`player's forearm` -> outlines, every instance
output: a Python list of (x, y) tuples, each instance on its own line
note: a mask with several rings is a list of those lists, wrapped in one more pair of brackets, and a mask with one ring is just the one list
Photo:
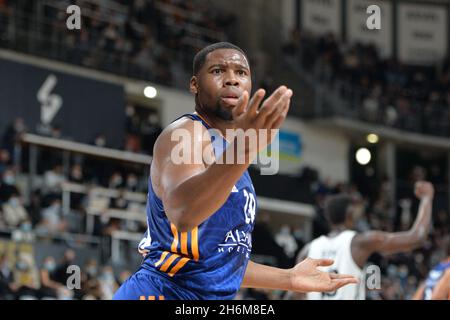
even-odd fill
[(291, 273), (289, 269), (282, 269), (268, 266), (249, 261), (241, 287), (248, 288), (259, 288), (279, 290), (291, 290), (292, 286), (291, 277)]
[(423, 197), (420, 202), (418, 214), (414, 223), (409, 233), (411, 237), (411, 241), (419, 244), (426, 240), (431, 221), (432, 205), (433, 197)]
[[(165, 209), (169, 214), (172, 221), (180, 231), (188, 231), (199, 225), (217, 211), (225, 202), (229, 196), (233, 187), (248, 167), (252, 161), (255, 153), (248, 150), (237, 150), (236, 143), (232, 143), (219, 160), (214, 163), (204, 171), (188, 179), (174, 189), (169, 194), (164, 203)], [(236, 160), (239, 151), (244, 153), (245, 161), (239, 164)], [(232, 151), (235, 159), (228, 164), (227, 158), (232, 159), (229, 155)]]

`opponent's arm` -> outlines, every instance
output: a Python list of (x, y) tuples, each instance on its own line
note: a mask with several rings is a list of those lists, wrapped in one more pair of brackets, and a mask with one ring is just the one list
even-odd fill
[(359, 283), (357, 279), (350, 275), (343, 275), (319, 271), (316, 267), (323, 266), (328, 266), (333, 264), (333, 260), (325, 259), (312, 259), (308, 258), (290, 269), (283, 269), (267, 266), (249, 261), (241, 287), (258, 288), (295, 291), (298, 292), (325, 292), (334, 291), (348, 284), (354, 284)]
[[(258, 152), (266, 147), (271, 141), (260, 141), (256, 148), (250, 149), (248, 142), (245, 149), (238, 149), (239, 144), (234, 139), (218, 161), (207, 167), (204, 163), (198, 164), (173, 163), (172, 152), (177, 146), (177, 142), (172, 141), (171, 137), (172, 131), (180, 128), (170, 128), (162, 134), (155, 145), (154, 154), (154, 163), (152, 164), (151, 175), (154, 182), (155, 191), (162, 200), (168, 218), (176, 226), (179, 231), (188, 231), (199, 225), (215, 212), (224, 204), (230, 193), (232, 188), (255, 158)], [(283, 86), (275, 91), (262, 105), (258, 112), (258, 108), (264, 97), (264, 90), (258, 90), (249, 102), (248, 92), (243, 93), (238, 104), (233, 110), (233, 118), (238, 128), (245, 130), (253, 128), (259, 133), (259, 129), (278, 129), (284, 121), (289, 108), (292, 91)], [(201, 137), (194, 137), (193, 141), (184, 142), (184, 146), (203, 154), (204, 146), (201, 141)], [(232, 164), (227, 164), (225, 160), (232, 151), (235, 160), (239, 153), (245, 155), (245, 163), (241, 164), (234, 160)], [(181, 128), (186, 129), (193, 137), (194, 133), (192, 121), (186, 121)]]
[(393, 233), (377, 231), (370, 231), (358, 234), (354, 238), (352, 242), (352, 253), (355, 260), (359, 265), (363, 265), (367, 259), (372, 253), (377, 252), (385, 254), (410, 251), (420, 246), (426, 240), (431, 221), (432, 205), (434, 194), (434, 189), (432, 184), (428, 182), (417, 182), (415, 188), (415, 193), (417, 197), (421, 199), (417, 216), (415, 221), (410, 230), (406, 231)]

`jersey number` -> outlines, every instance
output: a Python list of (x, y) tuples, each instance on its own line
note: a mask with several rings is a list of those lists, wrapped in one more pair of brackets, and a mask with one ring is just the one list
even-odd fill
[(246, 189), (244, 189), (243, 192), (246, 199), (245, 206), (244, 205), (245, 222), (248, 224), (253, 223), (255, 218), (256, 206), (256, 202), (253, 193), (248, 193)]

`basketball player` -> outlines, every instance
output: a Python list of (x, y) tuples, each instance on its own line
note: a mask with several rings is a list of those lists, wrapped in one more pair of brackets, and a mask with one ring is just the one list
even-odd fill
[(440, 263), (433, 268), (429, 273), (427, 278), (423, 284), (419, 287), (415, 294), (413, 298), (415, 300), (450, 300), (450, 236), (447, 235), (443, 241), (444, 249), (446, 253), (447, 257)]
[(330, 272), (351, 274), (360, 279), (360, 286), (347, 286), (334, 292), (312, 293), (305, 294), (308, 300), (351, 300), (356, 299), (361, 300), (365, 299), (365, 286), (363, 274), (363, 267), (370, 256), (374, 253), (388, 254), (409, 251), (420, 246), (426, 239), (431, 220), (432, 202), (434, 195), (434, 188), (430, 182), (417, 182), (415, 186), (415, 194), (421, 200), (417, 217), (411, 229), (407, 231), (393, 233), (378, 231), (368, 231), (360, 233), (351, 230), (352, 226), (352, 202), (350, 197), (343, 195), (332, 196), (326, 203), (325, 212), (332, 231), (326, 236), (321, 236), (305, 246), (297, 258), (302, 261), (305, 257), (333, 259), (335, 262), (333, 266), (321, 269)]
[[(157, 140), (151, 165), (147, 209), (148, 230), (138, 249), (144, 256), (141, 267), (116, 292), (114, 299), (233, 299), (240, 287), (264, 288), (299, 291), (332, 291), (345, 285), (358, 282), (353, 276), (331, 274), (319, 271), (316, 267), (330, 265), (333, 261), (326, 259), (309, 259), (287, 270), (266, 266), (249, 261), (251, 249), (251, 233), (254, 226), (256, 203), (256, 195), (247, 169), (259, 151), (265, 149), (273, 136), (254, 147), (238, 148), (237, 140), (225, 141), (226, 129), (278, 129), (288, 113), (292, 91), (284, 86), (279, 87), (263, 102), (265, 92), (261, 88), (249, 99), (251, 88), (251, 73), (247, 57), (241, 49), (229, 43), (216, 43), (201, 50), (194, 58), (190, 89), (195, 97), (195, 113), (182, 116), (167, 127)], [(207, 155), (209, 149), (215, 160), (212, 164), (204, 160), (199, 163), (174, 163), (172, 152), (180, 146), (173, 139), (173, 133), (189, 134), (194, 139), (182, 139), (183, 147)], [(231, 153), (245, 155), (245, 163), (224, 161)], [(205, 142), (202, 137), (206, 131), (212, 135)]]

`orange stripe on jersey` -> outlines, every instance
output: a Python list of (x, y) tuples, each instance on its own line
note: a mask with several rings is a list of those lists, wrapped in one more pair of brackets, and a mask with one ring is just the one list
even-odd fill
[(164, 251), (162, 254), (160, 260), (154, 265), (157, 267), (162, 263), (168, 254), (170, 252)]
[(181, 258), (178, 262), (171, 270), (168, 274), (168, 275), (172, 277), (187, 263), (190, 259), (186, 258)]
[(177, 253), (178, 241), (179, 243), (178, 236), (178, 232), (174, 224), (172, 222), (171, 224), (171, 230), (174, 237), (174, 239), (171, 246), (171, 251), (175, 253)]
[(194, 113), (201, 119), (210, 127), (213, 127), (203, 118), (205, 117), (203, 117), (199, 114), (196, 112)]
[(181, 253), (184, 255), (188, 256), (188, 237), (187, 232), (182, 232), (181, 235)]
[(193, 229), (191, 235), (191, 248), (194, 260), (197, 261), (199, 260), (199, 256), (198, 239), (198, 227), (197, 227)]
[(180, 256), (176, 254), (172, 254), (162, 266), (160, 269), (161, 271), (166, 272), (167, 272), (168, 269), (175, 259), (178, 259), (176, 258)]

